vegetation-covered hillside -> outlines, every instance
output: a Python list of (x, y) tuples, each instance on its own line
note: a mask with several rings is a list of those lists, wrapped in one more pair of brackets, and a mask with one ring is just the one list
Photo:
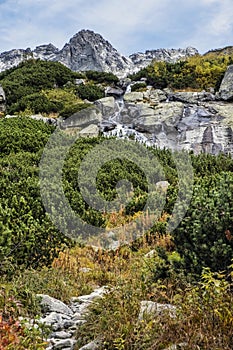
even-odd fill
[[(233, 158), (224, 155), (213, 156), (204, 154), (190, 155), (194, 172), (194, 182), (192, 198), (185, 216), (178, 227), (170, 233), (166, 230), (179, 191), (179, 181), (172, 151), (149, 148), (150, 152), (156, 156), (163, 169), (166, 179), (169, 183), (164, 207), (161, 216), (143, 236), (113, 251), (98, 250), (76, 242), (62, 234), (51, 221), (42, 203), (39, 179), (39, 166), (44, 147), (54, 131), (53, 127), (26, 117), (33, 113), (67, 117), (77, 111), (88, 106), (88, 102), (104, 96), (104, 86), (117, 84), (118, 80), (113, 74), (96, 72), (74, 73), (59, 63), (31, 60), (0, 74), (0, 82), (6, 93), (8, 113), (21, 115), (20, 117), (0, 120), (0, 284), (0, 350), (41, 350), (46, 348), (45, 339), (51, 331), (44, 326), (29, 329), (19, 317), (35, 317), (42, 313), (35, 294), (45, 293), (68, 303), (71, 297), (88, 293), (98, 286), (108, 285), (110, 292), (103, 298), (92, 305), (87, 321), (76, 331), (77, 349), (93, 339), (101, 338), (103, 350), (159, 349), (164, 350), (175, 344), (182, 344), (183, 349), (211, 350), (232, 350), (233, 346), (233, 282)], [(103, 198), (110, 201), (116, 198), (116, 186), (120, 180), (126, 179), (133, 184), (134, 193), (126, 207), (110, 213), (93, 209), (82, 197), (77, 179), (79, 167), (86, 155), (104, 141), (103, 137), (79, 139), (71, 148), (65, 160), (62, 181), (64, 191), (72, 208), (80, 218), (94, 226), (106, 228), (110, 231), (119, 225), (124, 233), (126, 224), (141, 214), (148, 198), (148, 185), (144, 173), (134, 164), (123, 158), (105, 163), (99, 172), (96, 181), (98, 191)], [(145, 76), (148, 83), (157, 88), (170, 87), (176, 89), (217, 89), (228, 64), (232, 63), (232, 56), (210, 53), (205, 56), (198, 56), (173, 64), (155, 62), (132, 77), (135, 81)], [(166, 314), (155, 317), (149, 315), (142, 320), (138, 320), (141, 300), (174, 304), (177, 308), (177, 316), (173, 318)], [(56, 144), (51, 150), (51, 156), (58, 156)], [(135, 88), (144, 88), (146, 83), (139, 83)], [(77, 83), (74, 79), (83, 79), (82, 84)], [(55, 189), (51, 195), (57, 198)]]
[[(14, 114), (23, 113), (27, 115), (39, 113), (59, 115), (67, 117), (80, 110), (87, 107), (88, 103), (84, 102), (83, 100), (93, 101), (104, 96), (104, 85), (113, 83), (118, 81), (117, 77), (111, 73), (102, 73), (91, 71), (84, 73), (75, 73), (60, 63), (56, 62), (50, 62), (38, 60), (28, 60), (15, 67), (0, 73), (0, 83), (5, 90), (7, 103), (7, 114)], [(76, 86), (75, 79), (83, 79), (84, 83)]]
[[(63, 241), (47, 217), (40, 198), (38, 171), (39, 162), (45, 144), (54, 128), (26, 118), (14, 118), (13, 120), (5, 119), (0, 122), (1, 162), (1, 219), (2, 241), (1, 260), (6, 262), (5, 255), (12, 264), (18, 266), (34, 267), (50, 263), (54, 256), (52, 252)], [(230, 157), (224, 156), (215, 157), (207, 155), (192, 156), (195, 173), (195, 184), (193, 197), (189, 209), (185, 218), (173, 234), (177, 249), (184, 258), (185, 266), (188, 272), (201, 272), (202, 266), (207, 266), (216, 271), (227, 268), (231, 261), (233, 241), (226, 237), (226, 231), (233, 231), (232, 221), (233, 181), (232, 175), (233, 161)], [(133, 184), (135, 194), (121, 215), (125, 218), (125, 222), (138, 212), (142, 211), (146, 203), (147, 197), (147, 183), (143, 174), (138, 167), (125, 160), (108, 162), (99, 173), (97, 183), (98, 189), (108, 201), (113, 200), (116, 194), (115, 186), (119, 180), (126, 178)], [(95, 139), (79, 139), (70, 151), (64, 167), (64, 186), (65, 192), (74, 210), (87, 221), (96, 226), (100, 225), (105, 226), (109, 224), (110, 217), (90, 208), (79, 193), (77, 182), (78, 167), (82, 160), (89, 151), (105, 139)], [(172, 158), (172, 153), (167, 150), (151, 150), (160, 160), (167, 179), (171, 185), (164, 211), (164, 215), (171, 215), (177, 192), (177, 174)], [(53, 238), (51, 247), (44, 245), (43, 239), (47, 240), (52, 234)], [(156, 223), (152, 233), (156, 235), (158, 228)], [(164, 227), (159, 229), (162, 234), (165, 227), (165, 222)], [(43, 250), (48, 250), (48, 256)]]
[(199, 90), (207, 90), (211, 87), (217, 91), (228, 65), (233, 64), (233, 55), (218, 54), (214, 52), (211, 52), (203, 56), (198, 55), (191, 57), (186, 60), (182, 60), (176, 63), (159, 62), (155, 62), (130, 77), (134, 80), (139, 80), (143, 77), (147, 77), (147, 83), (157, 88), (164, 88), (169, 87), (174, 89)]
[[(5, 334), (5, 344), (13, 343), (16, 349), (41, 349), (39, 345), (32, 347), (18, 347), (11, 339), (11, 331), (17, 339), (30, 339), (36, 335), (30, 333), (27, 337), (22, 328), (19, 333), (15, 327), (18, 314), (33, 314), (38, 312), (36, 305), (34, 294), (44, 292), (67, 301), (70, 296), (90, 291), (93, 286), (107, 284), (117, 288), (118, 292), (105, 300), (94, 310), (89, 323), (84, 327), (85, 339), (90, 339), (99, 331), (106, 340), (106, 349), (131, 349), (133, 344), (142, 349), (156, 348), (160, 344), (167, 345), (173, 341), (187, 339), (181, 328), (190, 336), (190, 344), (203, 344), (203, 349), (220, 349), (230, 349), (226, 344), (231, 344), (229, 336), (232, 326), (232, 318), (226, 313), (232, 303), (229, 280), (231, 260), (233, 255), (233, 174), (233, 160), (229, 157), (221, 155), (217, 157), (206, 155), (192, 156), (195, 178), (193, 197), (186, 215), (181, 224), (174, 232), (166, 234), (166, 224), (177, 196), (177, 175), (171, 152), (167, 150), (152, 150), (159, 159), (170, 185), (162, 217), (146, 235), (129, 246), (113, 252), (94, 252), (91, 248), (73, 247), (74, 243), (58, 232), (46, 214), (40, 198), (38, 167), (43, 148), (54, 129), (40, 122), (21, 117), (0, 121), (0, 147), (1, 151), (0, 170), (1, 191), (0, 202), (1, 241), (0, 249), (1, 265), (0, 324), (0, 334)], [(77, 173), (79, 164), (88, 151), (103, 141), (102, 137), (93, 139), (79, 139), (71, 149), (65, 164), (63, 185), (72, 208), (83, 218), (93, 224), (111, 228), (117, 223), (124, 224), (143, 209), (147, 196), (147, 184), (142, 173), (126, 161), (116, 161), (105, 164), (97, 179), (98, 189), (107, 200), (115, 197), (115, 186), (118, 180), (127, 177), (134, 185), (135, 195), (125, 210), (107, 215), (91, 209), (81, 197), (77, 183)], [(144, 326), (138, 325), (136, 316), (141, 298), (146, 298), (180, 304), (181, 302), (191, 323), (161, 321), (160, 325), (149, 320)], [(80, 267), (90, 266), (92, 270), (86, 277), (80, 271)], [(154, 248), (154, 256), (147, 261), (143, 255)], [(196, 320), (188, 305), (191, 297), (195, 313), (199, 312)], [(200, 284), (196, 284), (200, 278), (203, 268), (207, 269)], [(114, 332), (108, 332), (104, 325), (112, 324)], [(225, 336), (221, 339), (215, 340), (219, 329)], [(213, 275), (211, 271), (219, 272), (225, 270), (227, 275)], [(166, 341), (161, 335), (166, 330), (170, 335)], [(198, 331), (201, 324), (207, 328), (202, 330), (203, 340)], [(94, 315), (98, 322), (93, 326)], [(213, 306), (217, 310), (212, 316)], [(202, 305), (202, 310), (198, 309), (198, 305)], [(7, 327), (9, 334), (3, 331)], [(11, 349), (7, 346), (2, 349)]]
[[(3, 87), (6, 94), (7, 108), (7, 114), (19, 114), (27, 115), (41, 113), (47, 115), (67, 117), (80, 110), (89, 106), (88, 101), (94, 101), (104, 96), (104, 88), (108, 85), (113, 85), (117, 83), (118, 79), (114, 74), (101, 72), (89, 71), (81, 73), (73, 72), (68, 68), (57, 62), (47, 62), (33, 59), (22, 63), (15, 67), (0, 73), (0, 83)], [(232, 54), (228, 54), (218, 52), (210, 52), (203, 56), (197, 55), (186, 60), (182, 60), (176, 63), (156, 62), (141, 70), (137, 73), (130, 76), (135, 81), (140, 80), (142, 77), (147, 79), (147, 84), (154, 86), (156, 88), (164, 88), (168, 87), (179, 90), (193, 90), (198, 91), (212, 88), (217, 91), (228, 65), (233, 63), (233, 58)], [(139, 86), (133, 86), (132, 90), (145, 87), (145, 83)], [(75, 84), (76, 79), (82, 79), (81, 83)]]

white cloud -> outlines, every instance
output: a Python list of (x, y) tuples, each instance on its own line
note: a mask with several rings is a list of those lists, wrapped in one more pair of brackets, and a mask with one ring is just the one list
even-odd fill
[(209, 11), (203, 12), (202, 21), (196, 24), (196, 30), (189, 35), (188, 39), (182, 42), (183, 44), (187, 44), (188, 42), (204, 51), (208, 48), (209, 49), (214, 48), (221, 47), (233, 44), (233, 2), (230, 0), (214, 1), (216, 0), (202, 0), (203, 5), (209, 5), (216, 2), (216, 7), (209, 7)]
[(14, 19), (13, 26), (11, 22), (5, 21), (5, 39), (2, 43), (16, 47), (24, 46), (33, 46), (33, 43), (39, 44), (43, 42), (53, 41), (57, 46), (61, 47), (68, 38), (82, 28), (89, 28), (99, 32), (103, 35), (117, 47), (125, 51), (130, 44), (137, 41), (136, 31), (152, 31), (162, 25), (163, 17), (166, 12), (166, 7), (171, 0), (158, 1), (152, 0), (144, 0), (144, 2), (139, 2), (136, 0), (101, 0), (97, 2), (94, 0), (84, 1), (86, 0), (49, 0), (37, 0), (35, 3), (30, 0), (10, 0), (2, 7), (0, 16), (9, 17), (13, 15)]
[(201, 3), (204, 5), (212, 5), (216, 3), (216, 4), (219, 3), (219, 0), (201, 0)]
[(1, 37), (0, 52), (15, 47), (34, 47), (40, 44), (51, 42), (61, 48), (68, 39), (78, 31), (82, 29), (91, 29), (101, 34), (123, 53), (129, 53), (134, 51), (160, 47), (166, 47), (167, 43), (175, 47), (192, 45), (204, 50), (208, 47), (215, 47), (232, 41), (233, 5), (232, 0), (202, 0), (198, 2), (194, 0), (145, 0), (141, 3), (137, 0), (98, 0), (49, 0), (39, 0), (35, 1), (29, 0), (7, 0), (0, 2), (0, 33)]
[(167, 0), (162, 2), (151, 0), (145, 0), (141, 2), (134, 0), (123, 1), (115, 0), (110, 1), (106, 0), (102, 0), (87, 13), (81, 14), (80, 19), (83, 25), (84, 23), (91, 28), (99, 28), (100, 32), (120, 48), (125, 51), (130, 43), (137, 40), (137, 32), (144, 31), (155, 31), (161, 24), (162, 16), (166, 6)]

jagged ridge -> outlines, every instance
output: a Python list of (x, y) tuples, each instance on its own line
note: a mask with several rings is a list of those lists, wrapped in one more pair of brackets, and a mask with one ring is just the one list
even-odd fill
[(51, 44), (37, 46), (33, 51), (29, 48), (25, 49), (14, 49), (0, 54), (0, 71), (2, 71), (18, 65), (22, 61), (32, 58), (39, 58), (43, 60), (58, 61), (62, 63), (74, 71), (80, 71), (91, 70), (112, 72), (119, 76), (124, 76), (129, 73), (133, 73), (146, 66), (153, 60), (159, 60), (171, 62), (197, 54), (198, 52), (195, 48), (177, 49), (166, 49), (148, 50), (144, 53), (136, 53), (126, 57), (122, 55), (106, 40), (101, 35), (89, 30), (81, 30), (70, 39), (69, 43), (66, 43), (62, 49), (60, 50)]

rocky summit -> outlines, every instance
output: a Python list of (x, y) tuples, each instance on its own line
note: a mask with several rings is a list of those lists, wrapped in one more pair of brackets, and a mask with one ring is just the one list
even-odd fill
[(194, 48), (178, 49), (164, 49), (148, 50), (144, 53), (135, 53), (127, 57), (122, 55), (106, 40), (101, 35), (89, 30), (82, 30), (71, 38), (69, 42), (60, 50), (50, 43), (51, 44), (37, 46), (34, 50), (29, 48), (25, 49), (14, 49), (0, 54), (0, 72), (18, 65), (22, 61), (32, 58), (53, 61), (57, 61), (62, 63), (74, 71), (84, 71), (91, 70), (111, 72), (119, 76), (125, 76), (130, 73), (133, 73), (148, 65), (154, 60), (158, 60), (170, 62), (175, 62), (180, 59), (192, 56), (199, 52)]
[(63, 48), (58, 54), (56, 60), (64, 64), (72, 70), (75, 71), (84, 71), (91, 70), (111, 72), (118, 73), (130, 71), (132, 65), (131, 61), (127, 58), (123, 56), (107, 41), (99, 34), (94, 33), (93, 31), (87, 30), (82, 30), (71, 38), (69, 42)]

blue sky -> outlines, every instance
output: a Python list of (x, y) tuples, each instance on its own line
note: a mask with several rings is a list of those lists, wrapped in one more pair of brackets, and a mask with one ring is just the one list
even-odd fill
[(16, 48), (34, 47), (41, 44), (52, 43), (60, 49), (76, 33), (82, 29), (90, 29), (101, 34), (106, 39), (119, 51), (124, 55), (148, 49), (165, 48), (174, 48), (192, 46), (196, 47), (201, 53), (205, 52), (209, 49), (233, 45), (233, 0), (227, 0), (116, 0), (0, 0), (0, 52)]

